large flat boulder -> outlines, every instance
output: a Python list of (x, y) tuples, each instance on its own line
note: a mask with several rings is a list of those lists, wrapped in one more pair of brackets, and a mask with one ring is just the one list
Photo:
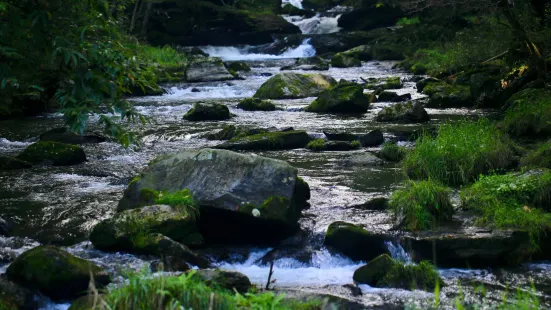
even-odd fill
[(359, 226), (345, 222), (339, 221), (330, 224), (326, 232), (324, 244), (335, 249), (354, 260), (369, 261), (380, 255), (388, 253), (388, 249), (385, 243), (389, 238), (385, 236), (372, 233)]
[(232, 150), (282, 150), (302, 148), (306, 147), (311, 139), (305, 131), (295, 130), (290, 131), (278, 132), (268, 132), (247, 136), (240, 136), (232, 139), (227, 142), (217, 146), (216, 148)]
[(323, 91), (329, 88), (337, 83), (336, 80), (329, 76), (320, 74), (308, 74), (286, 73), (281, 73), (272, 77), (261, 86), (254, 96), (254, 97), (262, 99), (294, 99), (318, 96)]
[(306, 108), (305, 112), (328, 113), (366, 113), (370, 105), (370, 100), (363, 92), (363, 86), (356, 83), (341, 81), (336, 85), (327, 90), (323, 91), (316, 100), (315, 100)]
[(186, 189), (190, 190), (199, 207), (201, 232), (208, 242), (265, 242), (279, 239), (293, 232), (297, 227), (298, 218), (310, 195), (308, 185), (297, 176), (297, 169), (283, 161), (252, 155), (241, 154), (225, 150), (203, 149), (201, 150), (185, 150), (163, 156), (153, 161), (145, 171), (131, 182), (118, 206), (119, 211), (138, 208), (151, 202), (142, 194), (152, 191), (176, 192)]
[(21, 153), (15, 159), (34, 164), (52, 164), (56, 166), (64, 166), (80, 164), (86, 161), (86, 156), (84, 151), (81, 147), (74, 145), (48, 141), (40, 141), (30, 145)]
[(222, 81), (234, 79), (234, 76), (230, 74), (230, 73), (224, 65), (223, 61), (218, 58), (205, 58), (201, 57), (197, 58), (190, 62), (186, 69), (186, 82), (201, 82), (218, 81)]

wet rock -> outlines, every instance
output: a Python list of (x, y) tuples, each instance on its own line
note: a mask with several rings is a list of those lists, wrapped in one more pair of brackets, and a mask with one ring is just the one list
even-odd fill
[(354, 141), (359, 140), (359, 135), (350, 133), (340, 132), (329, 132), (323, 131), (324, 135), (326, 136), (327, 140), (334, 141), (350, 141), (350, 142)]
[(141, 205), (144, 198), (140, 193), (145, 189), (173, 193), (187, 188), (191, 190), (194, 200), (200, 205), (200, 229), (206, 241), (233, 242), (247, 241), (258, 242), (281, 239), (296, 230), (298, 218), (309, 197), (309, 189), (306, 183), (297, 177), (297, 169), (285, 162), (254, 155), (246, 155), (225, 150), (204, 149), (200, 150), (185, 150), (162, 156), (152, 162), (149, 166), (126, 190), (118, 208), (119, 211), (137, 208)]
[(189, 52), (190, 55), (194, 56), (198, 56), (209, 57), (209, 54), (208, 54), (198, 47), (196, 46), (193, 46)]
[(218, 269), (202, 269), (195, 272), (193, 276), (203, 281), (208, 285), (217, 287), (229, 290), (233, 292), (235, 288), (235, 290), (240, 293), (247, 293), (251, 289), (252, 285), (248, 277), (240, 272)]
[(338, 84), (322, 92), (317, 99), (312, 102), (305, 110), (306, 112), (327, 113), (366, 113), (370, 105), (370, 101), (368, 97), (364, 95), (363, 88), (360, 84), (344, 81), (340, 81)]
[(429, 82), (423, 89), (423, 93), (429, 95), (429, 100), (426, 107), (433, 108), (467, 107), (471, 107), (476, 103), (472, 100), (469, 87), (461, 85), (457, 85), (453, 86), (444, 82)]
[(388, 253), (388, 249), (384, 242), (389, 240), (384, 236), (371, 233), (360, 227), (350, 223), (338, 221), (333, 223), (329, 226), (325, 235), (324, 244), (337, 250), (354, 260), (359, 260), (368, 261), (382, 254)]
[(99, 300), (102, 296), (103, 295), (98, 295), (96, 300), (96, 296), (92, 295), (86, 295), (88, 296), (83, 296), (78, 298), (72, 302), (71, 306), (67, 309), (70, 310), (94, 310), (94, 304), (96, 307), (96, 309), (100, 309), (99, 304)]
[(226, 68), (222, 60), (218, 58), (201, 58), (203, 57), (194, 59), (190, 62), (186, 69), (186, 82), (198, 82), (221, 81), (230, 80), (235, 78)]
[(40, 141), (30, 145), (20, 154), (15, 158), (17, 159), (34, 164), (52, 164), (56, 166), (63, 166), (80, 164), (86, 161), (86, 156), (83, 149), (81, 147), (73, 145), (55, 142), (45, 141)]
[(371, 147), (381, 145), (384, 141), (384, 137), (382, 131), (378, 129), (376, 129), (364, 135), (360, 135), (358, 139), (363, 147)]
[(280, 12), (278, 13), (293, 16), (301, 16), (309, 18), (315, 16), (316, 13), (314, 11), (306, 10), (298, 8), (291, 4), (287, 3), (282, 7)]
[(191, 212), (181, 212), (170, 206), (166, 205), (156, 205), (152, 206), (147, 206), (137, 209), (127, 210), (116, 214), (113, 218), (105, 220), (95, 226), (90, 235), (90, 240), (99, 250), (113, 251), (133, 248), (136, 236), (146, 231), (152, 231), (160, 233), (172, 239), (189, 246), (197, 246), (202, 245), (203, 239), (198, 230), (198, 226), (196, 222), (197, 215)]
[(372, 60), (372, 51), (371, 46), (367, 45), (361, 45), (354, 48), (353, 48), (339, 54), (345, 55), (344, 56), (360, 60), (361, 61), (368, 61)]
[(139, 87), (135, 86), (130, 89), (130, 96), (137, 96), (135, 97), (142, 96), (160, 96), (166, 93), (166, 91), (162, 88), (159, 86), (155, 85), (153, 86), (144, 86), (144, 88)]
[(161, 260), (150, 263), (150, 268), (152, 272), (185, 272), (191, 269), (188, 263), (183, 258), (174, 256), (162, 256)]
[(366, 81), (367, 83), (365, 86), (366, 89), (380, 90), (384, 90), (399, 89), (403, 88), (403, 84), (400, 77), (388, 77), (390, 78), (379, 79), (375, 78), (371, 78)]
[[(318, 309), (323, 310), (344, 309), (349, 310), (361, 310), (366, 309), (366, 305), (359, 303), (355, 301), (340, 297), (332, 295), (326, 294), (320, 294), (302, 291), (303, 290), (277, 290), (285, 294), (285, 299), (287, 300), (303, 302), (308, 302), (314, 300), (319, 300), (323, 306)], [(403, 307), (389, 308), (387, 305), (383, 308), (389, 310), (394, 310), (403, 309)], [(345, 295), (344, 291), (342, 295)]]
[(331, 66), (338, 68), (360, 67), (361, 67), (361, 61), (358, 59), (347, 55), (343, 53), (336, 53), (331, 59)]
[(49, 246), (39, 246), (28, 251), (20, 255), (8, 268), (6, 273), (9, 280), (31, 289), (36, 289), (45, 295), (55, 300), (72, 299), (87, 291), (90, 280), (90, 274), (93, 274), (96, 286), (99, 290), (110, 282), (110, 276), (99, 267), (83, 259), (74, 256), (60, 249)]
[(255, 94), (254, 97), (262, 99), (296, 99), (316, 96), (325, 90), (336, 84), (336, 82), (332, 77), (319, 74), (280, 73), (274, 76), (264, 83)]
[(11, 309), (32, 310), (39, 308), (34, 299), (34, 293), (29, 290), (9, 281), (3, 277), (0, 277), (0, 309), (11, 310)]
[(227, 106), (222, 104), (216, 103), (207, 103), (199, 102), (194, 105), (194, 107), (184, 115), (184, 119), (190, 121), (207, 121), (226, 120), (231, 118), (230, 112)]
[(397, 93), (388, 91), (384, 91), (378, 95), (376, 101), (377, 102), (401, 102), (411, 100), (412, 98), (411, 94), (407, 93), (402, 95), (398, 95)]
[(273, 74), (271, 73), (266, 72), (264, 73), (260, 73), (260, 76), (267, 77), (273, 76)]
[(23, 169), (32, 167), (32, 163), (27, 162), (13, 157), (1, 156), (0, 157), (0, 171), (3, 170), (12, 170)]
[(430, 118), (427, 112), (423, 107), (421, 103), (417, 102), (409, 102), (405, 103), (396, 103), (391, 106), (383, 108), (377, 115), (376, 120), (380, 122), (388, 122), (411, 123), (421, 123), (430, 121)]
[(297, 59), (294, 65), (286, 66), (282, 67), (281, 70), (303, 70), (307, 71), (311, 70), (316, 71), (324, 71), (329, 70), (330, 67), (328, 62), (324, 60), (318, 56), (307, 58), (301, 58)]
[(342, 287), (344, 287), (350, 290), (350, 293), (355, 297), (362, 296), (363, 294), (361, 288), (358, 287), (358, 286), (351, 284), (347, 284)]
[(370, 261), (369, 263), (361, 267), (355, 271), (353, 277), (354, 281), (374, 287), (376, 286), (378, 282), (382, 280), (387, 273), (391, 270), (394, 264), (394, 260), (387, 254), (383, 254)]
[(40, 135), (40, 141), (50, 141), (68, 144), (75, 144), (73, 145), (92, 143), (98, 143), (105, 142), (106, 138), (100, 135), (93, 134), (85, 135), (79, 135), (74, 133), (70, 131), (67, 128), (64, 127), (60, 128), (56, 128), (46, 132)]
[(361, 145), (356, 141), (351, 142), (347, 141), (326, 141), (322, 139), (318, 139), (311, 142), (307, 145), (307, 148), (316, 151), (348, 151), (355, 150), (359, 149)]
[(382, 6), (378, 6), (377, 3), (371, 3), (369, 4), (364, 4), (361, 8), (342, 14), (338, 21), (338, 26), (347, 31), (369, 30), (383, 27), (394, 26), (396, 23), (404, 14), (398, 6), (394, 6), (390, 4), (385, 4)]
[(157, 233), (153, 233), (148, 235), (144, 235), (134, 243), (134, 247), (128, 251), (130, 252), (140, 254), (144, 254), (155, 255), (161, 257), (175, 257), (183, 259), (186, 262), (192, 265), (202, 268), (207, 268), (211, 266), (210, 262), (207, 258), (192, 251), (188, 247), (165, 236)]
[(346, 166), (377, 166), (382, 165), (386, 162), (373, 154), (368, 152), (360, 154), (351, 156), (345, 163)]
[(228, 70), (238, 72), (250, 72), (251, 70), (250, 66), (246, 63), (242, 61), (235, 61), (233, 62), (228, 62), (224, 63), (224, 64)]
[(363, 204), (351, 206), (354, 208), (365, 210), (375, 210), (379, 211), (383, 210), (387, 210), (389, 206), (389, 199), (385, 197), (377, 197)]
[(276, 106), (271, 101), (258, 99), (259, 98), (247, 98), (242, 100), (238, 103), (237, 107), (246, 111), (274, 111), (276, 110)]
[(191, 91), (192, 93), (196, 93), (201, 92), (201, 90), (197, 88), (192, 88)]
[(237, 127), (234, 125), (226, 125), (220, 130), (214, 133), (208, 134), (203, 137), (209, 140), (229, 140), (234, 138), (243, 137), (259, 134), (270, 132), (268, 129), (256, 128), (247, 128)]
[(234, 138), (223, 144), (216, 146), (217, 149), (238, 150), (282, 150), (304, 148), (309, 143), (311, 139), (305, 131), (297, 131), (275, 132), (262, 133), (250, 136)]
[(443, 83), (440, 80), (432, 77), (427, 77), (429, 78), (424, 78), (419, 81), (416, 83), (416, 87), (418, 92), (423, 92), (424, 88), (429, 84), (434, 83)]

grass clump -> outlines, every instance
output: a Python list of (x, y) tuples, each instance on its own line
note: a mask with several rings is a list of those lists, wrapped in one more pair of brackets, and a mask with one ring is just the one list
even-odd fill
[(326, 147), (326, 141), (323, 139), (316, 139), (311, 141), (307, 144), (306, 148), (313, 151), (323, 151)]
[(165, 192), (160, 192), (154, 200), (155, 204), (168, 205), (174, 208), (181, 213), (188, 213), (192, 210), (192, 213), (197, 213), (199, 206), (194, 199), (192, 194), (189, 189), (184, 189), (179, 191), (171, 193)]
[(385, 142), (382, 147), (381, 151), (379, 153), (379, 157), (392, 162), (399, 162), (403, 160), (405, 156), (407, 151), (405, 147), (398, 146), (396, 143), (390, 142)]
[(501, 125), (512, 135), (517, 137), (530, 136), (537, 135), (535, 136), (549, 137), (551, 134), (551, 92), (543, 89), (526, 89), (514, 95), (507, 103), (508, 107)]
[(312, 300), (304, 303), (284, 300), (284, 295), (276, 295), (272, 293), (248, 293), (243, 295), (220, 289), (211, 287), (193, 276), (194, 271), (183, 275), (167, 277), (163, 276), (157, 277), (151, 277), (143, 275), (131, 275), (126, 285), (115, 289), (104, 295), (91, 296), (98, 309), (128, 309), (139, 310), (162, 309), (168, 310), (185, 309), (276, 309), (290, 309), (293, 304), (293, 309), (320, 309), (322, 302), (317, 300)]
[(529, 231), (534, 241), (537, 241), (537, 237), (551, 228), (551, 214), (546, 212), (551, 208), (551, 169), (542, 169), (519, 173), (512, 173), (501, 175), (481, 176), (477, 182), (461, 191), (461, 202), (464, 209), (471, 210), (480, 215), (477, 223), (500, 228), (515, 228)]
[(434, 227), (440, 222), (450, 220), (454, 212), (453, 206), (450, 201), (450, 190), (436, 182), (428, 181), (424, 181), (416, 182), (410, 181), (406, 183), (405, 188), (395, 191), (392, 195), (389, 203), (390, 209), (394, 216), (401, 219), (401, 224), (406, 229), (414, 231), (421, 230), (426, 230)]
[(445, 184), (466, 184), (474, 180), (479, 175), (494, 170), (502, 169), (511, 165), (513, 158), (513, 153), (507, 142), (507, 137), (486, 119), (475, 121), (462, 121), (452, 124), (445, 124), (440, 126), (436, 138), (426, 132), (417, 140), (415, 149), (407, 154), (403, 163), (404, 170), (409, 176), (415, 179), (429, 179), (439, 181)]
[(432, 290), (437, 286), (441, 286), (443, 282), (438, 273), (430, 262), (424, 261), (416, 265), (410, 264), (404, 264), (399, 262), (395, 262), (392, 267), (383, 278), (378, 285), (396, 288)]
[(351, 144), (350, 144), (353, 149), (357, 149), (361, 148), (361, 142), (357, 140), (353, 141), (352, 140)]
[(140, 44), (135, 47), (138, 57), (142, 59), (146, 60), (150, 63), (154, 63), (158, 64), (162, 68), (168, 68), (179, 67), (187, 63), (188, 59), (186, 55), (169, 46), (159, 47), (155, 47), (148, 45), (144, 45)]

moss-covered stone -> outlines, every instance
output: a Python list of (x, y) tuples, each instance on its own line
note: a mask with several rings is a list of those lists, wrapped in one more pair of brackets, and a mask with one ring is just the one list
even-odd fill
[(361, 60), (358, 59), (347, 55), (343, 53), (336, 53), (331, 59), (331, 66), (338, 68), (360, 67), (361, 67)]
[(258, 134), (250, 136), (234, 138), (223, 144), (216, 147), (220, 149), (237, 150), (280, 150), (302, 148), (306, 146), (311, 139), (305, 131), (292, 130), (294, 131), (278, 132), (270, 132)]
[(531, 88), (520, 91), (511, 97), (506, 103), (507, 108), (504, 119), (499, 125), (511, 135), (517, 137), (546, 139), (551, 137), (551, 91), (544, 89), (535, 89)]
[(195, 104), (193, 108), (184, 115), (184, 119), (190, 121), (207, 121), (226, 120), (231, 118), (230, 112), (227, 106), (222, 104), (214, 103), (204, 103), (200, 102)]
[(318, 56), (306, 58), (300, 58), (296, 60), (295, 64), (289, 66), (285, 66), (280, 69), (283, 70), (302, 70), (306, 71), (310, 70), (315, 71), (325, 71), (330, 69), (329, 62), (328, 62)]
[(461, 85), (453, 85), (443, 82), (429, 82), (423, 89), (423, 93), (429, 95), (429, 101), (426, 107), (435, 108), (466, 107), (472, 107), (476, 103), (472, 100), (469, 87)]
[(271, 101), (258, 99), (259, 98), (247, 98), (242, 100), (238, 103), (237, 107), (246, 111), (274, 111), (276, 110), (276, 106)]
[(382, 280), (387, 273), (391, 270), (394, 264), (394, 260), (387, 254), (383, 254), (371, 260), (368, 264), (361, 267), (355, 271), (353, 276), (353, 280), (359, 283), (366, 284), (373, 287), (377, 286), (378, 282)]
[(20, 154), (16, 158), (20, 160), (34, 164), (52, 164), (58, 166), (75, 165), (86, 161), (86, 156), (83, 149), (81, 147), (73, 145), (47, 141), (40, 141), (30, 145)]
[(290, 202), (287, 198), (279, 196), (270, 197), (260, 205), (256, 206), (252, 204), (248, 204), (244, 205), (239, 208), (239, 212), (260, 218), (275, 219), (282, 221), (286, 221), (290, 218), (289, 216), (290, 206)]
[(378, 98), (374, 101), (377, 102), (401, 102), (411, 100), (412, 98), (411, 94), (407, 93), (402, 95), (399, 95), (395, 92), (386, 91), (382, 91), (377, 97)]
[(259, 134), (266, 133), (270, 130), (259, 128), (249, 128), (237, 127), (234, 125), (226, 125), (220, 130), (216, 132), (205, 135), (204, 137), (209, 140), (230, 140), (234, 138), (244, 137)]
[(34, 299), (34, 293), (29, 290), (9, 281), (3, 277), (0, 277), (0, 309), (5, 310), (31, 310), (39, 308)]
[(302, 205), (306, 204), (308, 200), (310, 200), (311, 196), (309, 184), (303, 179), (301, 177), (297, 177), (295, 186), (294, 195), (294, 199), (297, 204)]
[(368, 97), (364, 95), (363, 88), (360, 84), (344, 81), (340, 81), (338, 84), (322, 92), (317, 99), (312, 102), (305, 110), (306, 112), (327, 113), (365, 113), (369, 109), (370, 101)]
[(371, 46), (367, 45), (361, 45), (341, 53), (342, 54), (348, 57), (349, 57), (360, 60), (361, 61), (368, 61), (372, 60), (372, 51)]
[(20, 160), (16, 158), (4, 156), (0, 156), (0, 170), (12, 170), (30, 168), (32, 165), (30, 163)]
[(336, 84), (336, 82), (332, 77), (319, 74), (280, 73), (272, 77), (262, 85), (254, 95), (255, 98), (266, 99), (295, 99), (316, 96), (324, 90), (325, 90)]
[(194, 59), (190, 62), (186, 68), (186, 81), (191, 82), (199, 82), (218, 81), (222, 81), (234, 79), (234, 77), (226, 68), (222, 60), (218, 58), (207, 58), (202, 57)]
[(245, 62), (241, 61), (235, 61), (233, 62), (225, 63), (226, 68), (229, 70), (237, 72), (250, 72), (251, 70), (250, 66)]
[(307, 148), (313, 151), (347, 151), (359, 149), (361, 145), (359, 141), (326, 141), (323, 139), (317, 139), (310, 142), (307, 146)]
[(353, 224), (340, 221), (333, 223), (329, 226), (325, 235), (324, 244), (332, 247), (354, 260), (359, 260), (368, 261), (382, 254), (388, 253), (388, 249), (385, 244), (386, 237), (379, 235), (373, 234), (362, 228)]
[(218, 269), (201, 269), (203, 270), (193, 271), (193, 277), (196, 277), (207, 284), (207, 285), (229, 290), (230, 290), (233, 294), (234, 290), (242, 294), (247, 293), (251, 289), (252, 285), (248, 277), (240, 272)]
[(427, 112), (423, 107), (421, 103), (417, 102), (409, 102), (405, 103), (397, 103), (387, 107), (383, 108), (377, 115), (376, 120), (380, 122), (389, 122), (412, 123), (422, 123), (430, 121), (430, 118)]
[(96, 283), (96, 287), (100, 288), (109, 283), (110, 279), (108, 274), (104, 272), (101, 268), (85, 260), (74, 256), (58, 248), (49, 246), (39, 246), (28, 251), (20, 255), (8, 268), (6, 272), (8, 279), (25, 287), (39, 290), (43, 294), (55, 300), (69, 299), (74, 298), (87, 291), (90, 280), (90, 275), (92, 274)]

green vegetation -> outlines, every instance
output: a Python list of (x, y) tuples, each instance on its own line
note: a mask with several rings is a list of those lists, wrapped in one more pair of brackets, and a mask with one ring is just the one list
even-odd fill
[(352, 145), (350, 146), (356, 149), (359, 149), (361, 146), (361, 142), (357, 140), (353, 141), (352, 141), (350, 145)]
[(421, 181), (417, 182), (409, 181), (405, 184), (405, 188), (395, 191), (392, 195), (389, 203), (390, 209), (394, 216), (401, 219), (401, 225), (408, 230), (426, 230), (434, 227), (442, 222), (451, 220), (454, 210), (450, 200), (450, 190), (447, 188), (435, 182), (429, 181)]
[(398, 146), (396, 143), (392, 142), (385, 142), (382, 146), (381, 151), (378, 153), (379, 157), (392, 162), (399, 162), (403, 160), (406, 154), (407, 150), (405, 147)]
[(285, 221), (289, 218), (288, 213), (290, 204), (289, 200), (283, 197), (277, 196), (270, 197), (259, 206), (256, 206), (252, 204), (245, 204), (239, 208), (239, 212), (257, 217)]
[(409, 18), (407, 17), (403, 17), (395, 24), (398, 26), (402, 26), (418, 24), (420, 23), (420, 21), (419, 17), (413, 17)]
[(248, 98), (241, 100), (237, 106), (237, 107), (246, 111), (272, 111), (276, 110), (276, 108), (275, 104), (268, 100), (263, 100), (256, 98)]
[(325, 149), (326, 140), (324, 139), (316, 139), (311, 141), (310, 141), (306, 147), (308, 149), (315, 151), (321, 151)]
[(521, 160), (521, 166), (527, 168), (538, 168), (536, 167), (545, 168), (551, 168), (551, 141), (541, 144), (535, 149), (526, 154)]
[(478, 220), (480, 224), (488, 225), (500, 228), (517, 228), (529, 231), (534, 239), (551, 229), (551, 213), (547, 213), (551, 204), (551, 171), (547, 169), (529, 171), (524, 173), (512, 173), (500, 175), (481, 176), (476, 183), (462, 190), (461, 195), (462, 207), (475, 212), (480, 215)]
[(183, 214), (192, 213), (197, 213), (199, 208), (199, 204), (195, 201), (190, 190), (188, 189), (184, 189), (179, 191), (171, 193), (165, 192), (160, 192), (154, 200), (155, 204), (163, 204), (171, 206)]
[(462, 121), (452, 124), (445, 124), (440, 126), (436, 138), (426, 132), (417, 140), (415, 149), (407, 154), (403, 163), (404, 170), (409, 176), (415, 179), (429, 179), (448, 184), (466, 184), (472, 181), (481, 174), (509, 167), (512, 163), (513, 153), (505, 135), (501, 132), (487, 119), (481, 119), (477, 121)]
[(269, 309), (300, 309), (309, 310), (320, 309), (322, 301), (314, 300), (303, 303), (285, 300), (283, 295), (277, 295), (273, 293), (247, 293), (243, 295), (211, 287), (197, 279), (192, 272), (180, 276), (164, 277), (147, 277), (143, 275), (131, 275), (127, 285), (114, 289), (107, 294), (96, 297), (97, 304), (102, 304), (112, 309), (132, 309), (136, 310), (163, 309)]
[(508, 107), (503, 121), (501, 125), (512, 135), (518, 137), (522, 136), (524, 137), (529, 136), (533, 138), (541, 137), (546, 138), (551, 135), (551, 92), (544, 89), (527, 89), (516, 93), (507, 103)]

